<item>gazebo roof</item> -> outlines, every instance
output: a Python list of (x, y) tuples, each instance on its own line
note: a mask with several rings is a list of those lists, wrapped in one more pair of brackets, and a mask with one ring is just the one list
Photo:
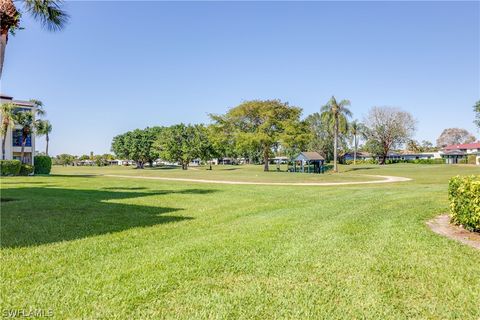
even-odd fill
[(304, 160), (313, 161), (318, 160), (325, 160), (319, 153), (315, 152), (302, 152), (294, 159), (297, 160)]
[(443, 154), (444, 155), (446, 156), (453, 155), (451, 156), (456, 155), (462, 156), (466, 154), (465, 152), (458, 150), (450, 150), (452, 151), (448, 151)]

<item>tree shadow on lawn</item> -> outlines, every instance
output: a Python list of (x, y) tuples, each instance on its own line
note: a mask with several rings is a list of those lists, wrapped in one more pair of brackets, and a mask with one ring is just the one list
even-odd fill
[(111, 201), (137, 198), (149, 196), (161, 196), (171, 194), (207, 194), (217, 191), (205, 189), (189, 189), (174, 191), (161, 190), (149, 192), (127, 192), (54, 188), (29, 187), (31, 188), (11, 188), (2, 190), (2, 198), (13, 198), (19, 201), (3, 202), (1, 208), (2, 213), (0, 219), (1, 240), (0, 247), (9, 248), (35, 246), (63, 241), (67, 241), (127, 230), (131, 228), (151, 226), (193, 219), (192, 217), (177, 215), (165, 215), (182, 210), (182, 208), (163, 207), (116, 203)]

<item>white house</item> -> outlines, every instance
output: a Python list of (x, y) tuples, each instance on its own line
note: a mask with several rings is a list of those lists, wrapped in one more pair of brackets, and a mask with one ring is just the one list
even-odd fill
[[(22, 132), (20, 126), (16, 125), (15, 127), (9, 129), (6, 135), (5, 156), (5, 160), (21, 160)], [(34, 104), (27, 101), (15, 100), (11, 97), (0, 93), (0, 104), (9, 103), (14, 103), (17, 107), (14, 112), (19, 112), (32, 111), (35, 118), (36, 109)], [(25, 162), (33, 165), (34, 158), (35, 142), (35, 136), (33, 133), (27, 137), (25, 146), (24, 150), (24, 154)], [(0, 147), (0, 154), (2, 160), (3, 158), (2, 151)], [(0, 114), (0, 122), (2, 120)]]

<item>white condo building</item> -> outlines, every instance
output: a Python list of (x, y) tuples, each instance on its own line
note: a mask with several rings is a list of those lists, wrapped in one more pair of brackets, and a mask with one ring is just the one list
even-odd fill
[[(17, 125), (14, 127), (9, 129), (6, 136), (5, 153), (5, 160), (21, 160), (22, 134), (21, 127)], [(34, 104), (28, 101), (14, 100), (12, 97), (1, 94), (0, 97), (0, 104), (9, 103), (14, 103), (17, 107), (15, 111), (17, 112), (28, 111), (32, 111), (35, 118), (36, 109)], [(35, 148), (35, 135), (33, 132), (27, 137), (24, 149), (24, 154), (25, 162), (33, 165)], [(0, 159), (3, 159), (2, 149), (0, 146)], [(0, 122), (2, 120), (0, 114)]]

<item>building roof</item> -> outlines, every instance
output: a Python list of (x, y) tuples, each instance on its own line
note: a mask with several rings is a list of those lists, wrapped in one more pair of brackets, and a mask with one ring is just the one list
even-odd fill
[(447, 156), (451, 156), (456, 155), (461, 156), (465, 155), (465, 152), (463, 152), (460, 150), (448, 150), (450, 151), (446, 151), (443, 155)]
[(444, 148), (445, 151), (453, 150), (468, 149), (480, 149), (480, 141), (477, 141), (477, 142), (465, 144), (462, 144), (450, 145)]
[(296, 158), (296, 160), (301, 160), (303, 159), (312, 161), (313, 160), (325, 160), (319, 153), (315, 152), (301, 152)]

